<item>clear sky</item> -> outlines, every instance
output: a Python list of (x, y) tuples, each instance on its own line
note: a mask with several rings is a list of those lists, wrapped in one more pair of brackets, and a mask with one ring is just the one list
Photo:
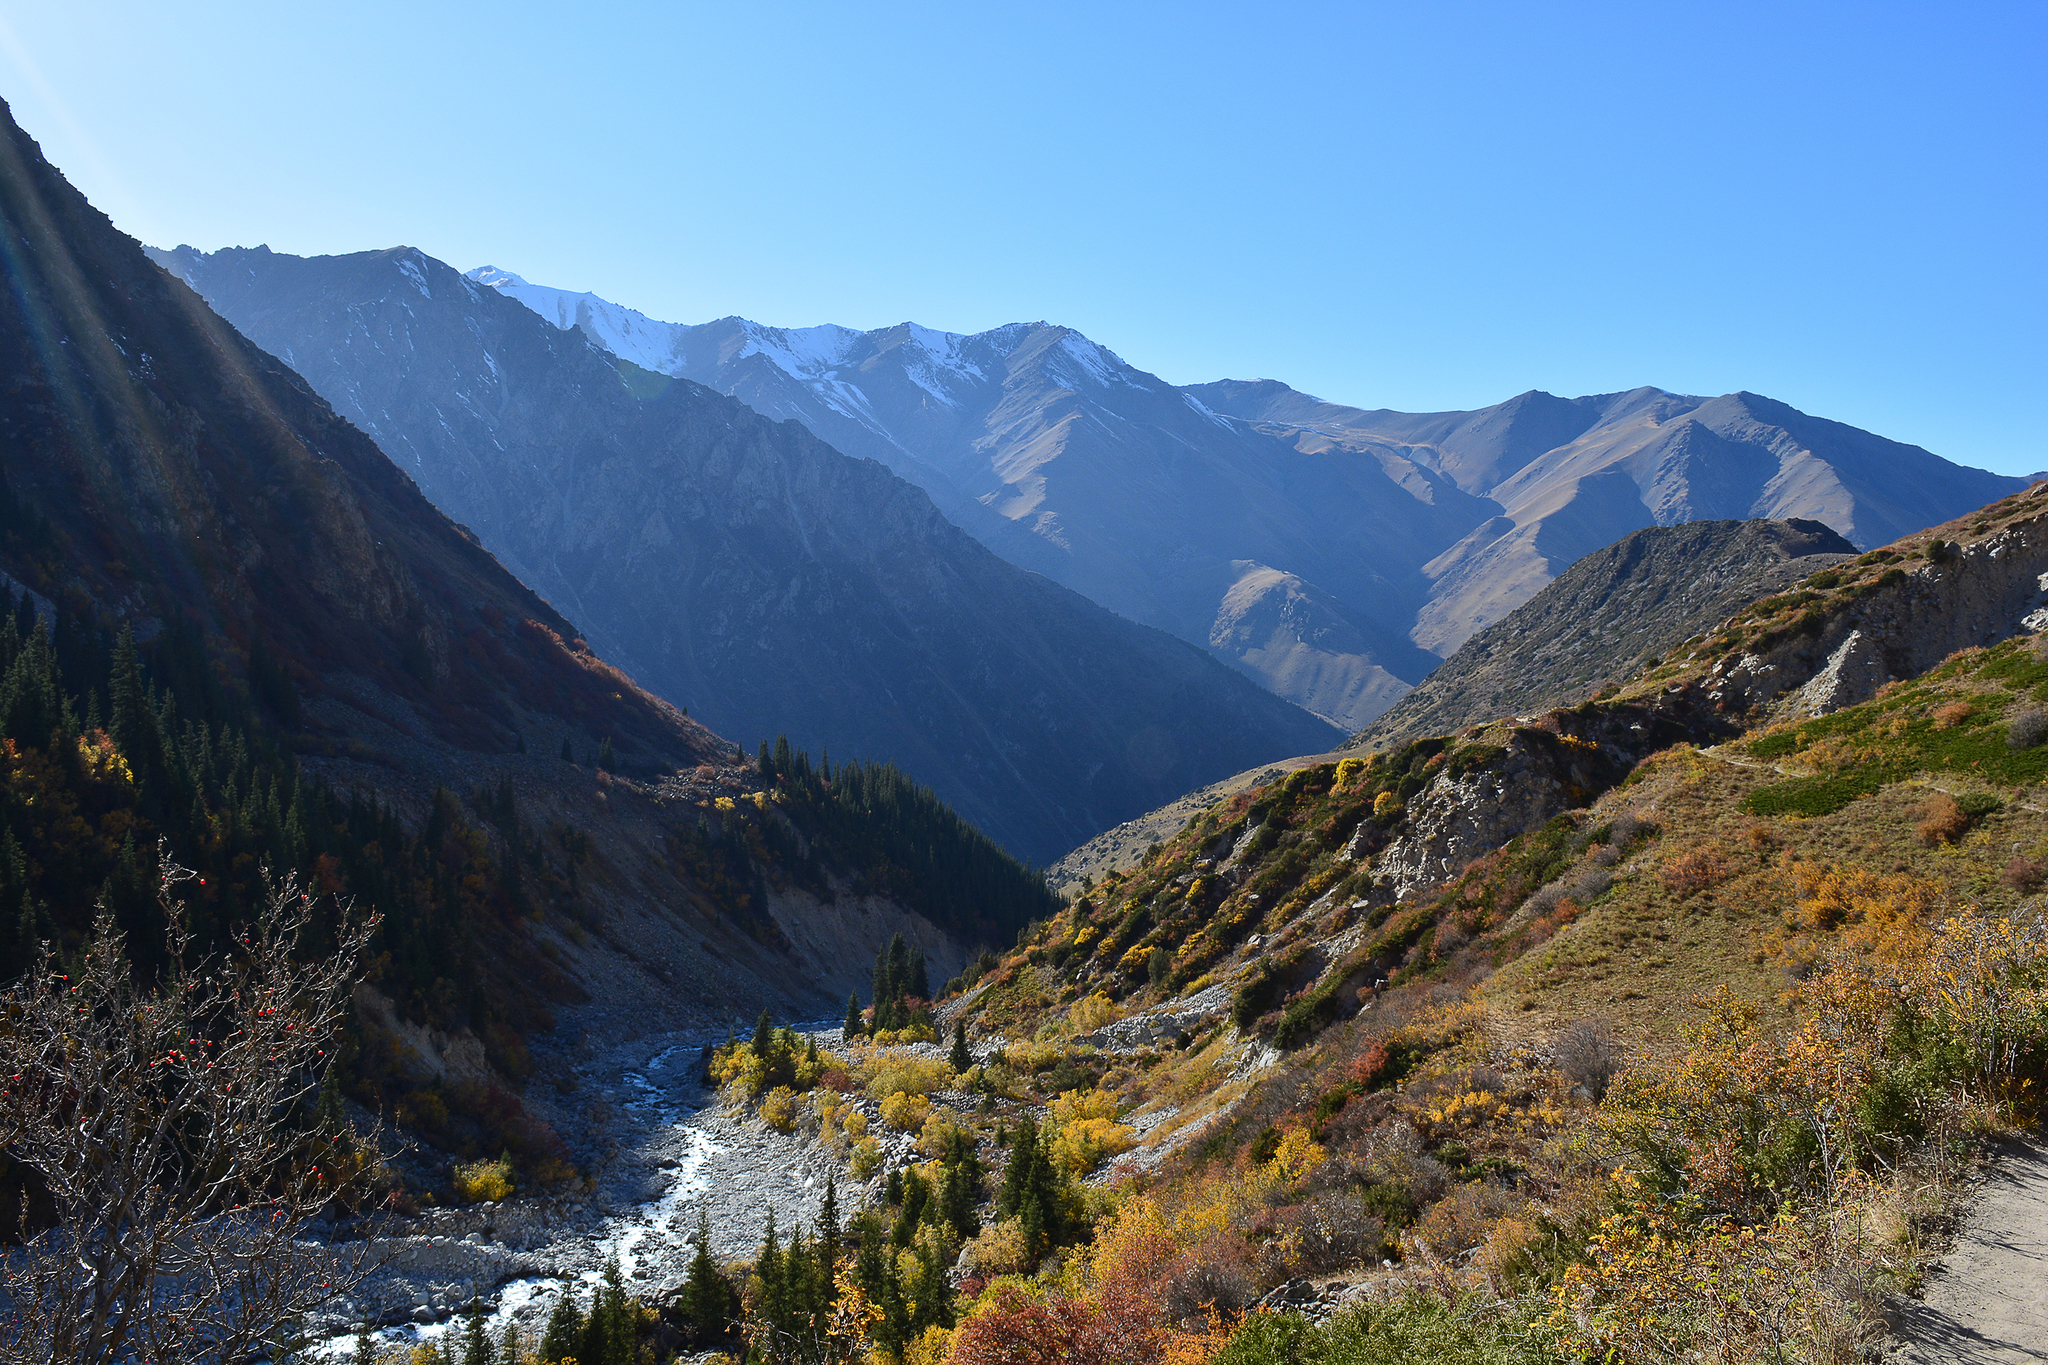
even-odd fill
[(2006, 473), (2048, 468), (2040, 414), (2048, 394), (2048, 4), (1365, 5), (720, 3), (118, 3), (111, 0), (0, 0), (0, 91), (49, 156), (122, 227), (150, 244), (254, 245), (308, 255), (411, 244), (462, 268), (488, 263), (684, 322), (737, 314), (780, 325), (920, 323), (962, 332), (1040, 318), (1071, 325), (1172, 382), (1267, 376), (1341, 402), (1422, 410), (1485, 405), (1531, 387), (1571, 395), (1649, 385), (1702, 394), (1747, 389)]

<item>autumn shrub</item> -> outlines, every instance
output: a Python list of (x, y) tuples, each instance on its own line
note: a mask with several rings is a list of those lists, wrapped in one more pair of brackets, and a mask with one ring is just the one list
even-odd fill
[(509, 1197), (514, 1191), (513, 1174), (510, 1160), (502, 1157), (492, 1160), (483, 1160), (457, 1165), (454, 1169), (452, 1183), (455, 1193), (464, 1203), (496, 1202)]
[(1710, 846), (1701, 846), (1688, 849), (1667, 860), (1658, 874), (1666, 890), (1683, 899), (1710, 889), (1726, 879), (1730, 872), (1716, 849)]
[(1934, 728), (1938, 730), (1952, 729), (1967, 722), (1974, 715), (1975, 708), (1971, 702), (1958, 700), (1944, 704), (1935, 710), (1932, 717)]
[(931, 1102), (923, 1095), (898, 1091), (887, 1096), (881, 1103), (881, 1114), (885, 1124), (904, 1132), (917, 1132), (924, 1127), (931, 1114)]
[(1945, 793), (1938, 793), (1915, 812), (1918, 819), (1916, 835), (1922, 844), (1929, 845), (1952, 843), (1966, 831), (1970, 822), (1967, 814), (1955, 798)]
[(1104, 993), (1098, 991), (1075, 1002), (1068, 1014), (1069, 1027), (1075, 1034), (1090, 1034), (1123, 1017), (1124, 1009)]
[(912, 1055), (891, 1055), (876, 1060), (867, 1071), (864, 1089), (869, 1098), (879, 1102), (898, 1093), (920, 1096), (948, 1088), (953, 1082), (953, 1072), (943, 1060)]
[(968, 1267), (976, 1274), (990, 1276), (1019, 1273), (1031, 1268), (1031, 1247), (1020, 1220), (1014, 1217), (990, 1224), (966, 1243), (963, 1249)]
[(1583, 1263), (1571, 1266), (1551, 1291), (1553, 1309), (1548, 1324), (1572, 1358), (1623, 1360), (1795, 1361), (1826, 1365), (1855, 1360), (1881, 1320), (1871, 1260), (1822, 1216), (1789, 1208), (1755, 1224), (1722, 1218), (1691, 1225), (1626, 1177), (1622, 1188), (1633, 1197), (1624, 1210), (1604, 1220)]
[(879, 1142), (873, 1136), (859, 1138), (853, 1143), (850, 1154), (850, 1168), (856, 1179), (866, 1180), (872, 1177), (880, 1167), (883, 1159)]
[(2032, 895), (2039, 891), (2048, 879), (2048, 866), (2016, 852), (2003, 869), (2002, 878), (2009, 887), (2021, 895)]
[(760, 1115), (764, 1123), (771, 1129), (780, 1133), (789, 1133), (795, 1130), (798, 1113), (798, 1099), (795, 1091), (787, 1086), (776, 1086), (763, 1097), (760, 1108)]

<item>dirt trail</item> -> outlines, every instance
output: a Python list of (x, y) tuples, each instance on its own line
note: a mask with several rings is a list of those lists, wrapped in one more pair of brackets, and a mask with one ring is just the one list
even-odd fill
[(1990, 1170), (1943, 1265), (1930, 1276), (1924, 1301), (1898, 1304), (1892, 1323), (1901, 1343), (1892, 1358), (1903, 1365), (2004, 1365), (2008, 1362), (2048, 1361), (2048, 1149), (2035, 1142), (2014, 1143)]

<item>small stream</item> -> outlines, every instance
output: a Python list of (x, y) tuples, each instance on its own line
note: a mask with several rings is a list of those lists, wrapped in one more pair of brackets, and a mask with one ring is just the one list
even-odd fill
[[(679, 1286), (685, 1278), (700, 1210), (710, 1219), (713, 1255), (721, 1261), (752, 1257), (772, 1209), (779, 1231), (815, 1224), (829, 1174), (838, 1178), (842, 1210), (857, 1207), (863, 1193), (833, 1156), (800, 1135), (781, 1135), (719, 1113), (716, 1095), (701, 1082), (703, 1049), (726, 1036), (700, 1032), (657, 1035), (615, 1048), (579, 1065), (576, 1100), (590, 1117), (587, 1137), (606, 1154), (593, 1164), (590, 1190), (458, 1209), (435, 1209), (399, 1223), (379, 1248), (390, 1259), (352, 1298), (336, 1302), (313, 1326), (325, 1339), (312, 1354), (332, 1361), (349, 1357), (360, 1322), (382, 1323), (376, 1334), (385, 1345), (414, 1344), (463, 1332), (462, 1314), (473, 1297), (483, 1299), (494, 1339), (515, 1321), (524, 1339), (535, 1340), (563, 1291), (586, 1304), (608, 1261), (616, 1256), (630, 1292), (651, 1300)], [(838, 1042), (837, 1027), (805, 1025), (822, 1046)]]

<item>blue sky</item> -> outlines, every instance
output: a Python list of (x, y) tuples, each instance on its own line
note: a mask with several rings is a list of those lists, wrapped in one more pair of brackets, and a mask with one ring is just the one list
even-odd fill
[(249, 245), (313, 255), (410, 243), (463, 268), (489, 263), (685, 322), (736, 313), (775, 324), (919, 322), (962, 332), (1039, 317), (1071, 325), (1174, 382), (1262, 376), (1353, 404), (1425, 410), (1483, 405), (1533, 387), (1571, 395), (1649, 385), (1706, 394), (1745, 388), (2002, 472), (2042, 470), (2048, 290), (2048, 5), (980, 5), (277, 3), (0, 2), (0, 91), (49, 156), (122, 227), (151, 244)]

